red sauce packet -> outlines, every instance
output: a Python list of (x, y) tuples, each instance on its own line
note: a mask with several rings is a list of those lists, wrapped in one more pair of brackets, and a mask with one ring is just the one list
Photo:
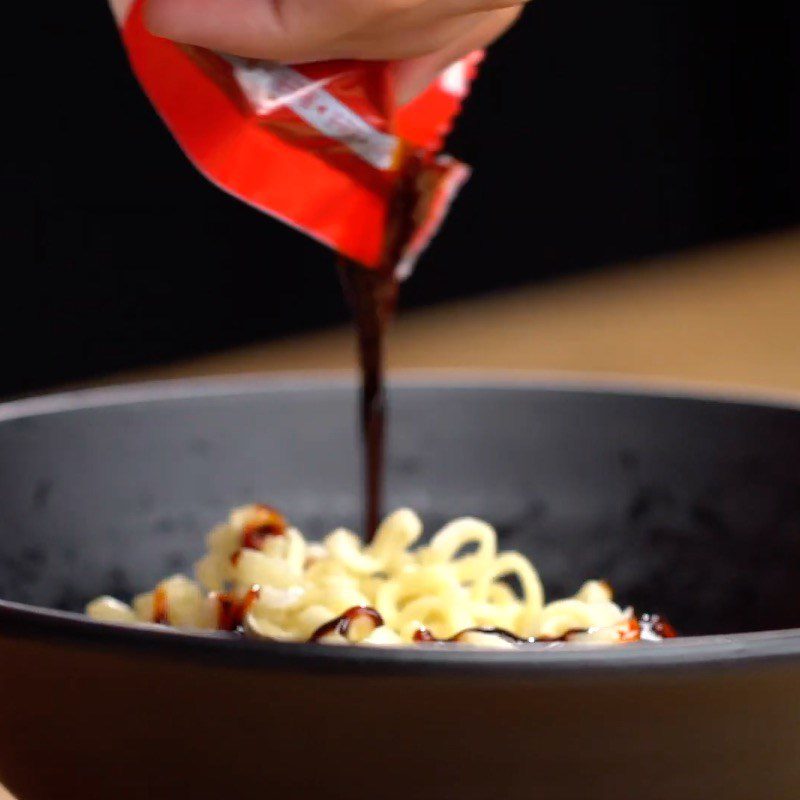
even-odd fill
[(179, 45), (148, 33), (143, 21), (143, 0), (136, 0), (123, 27), (123, 38), (134, 72), (150, 100), (191, 162), (212, 182), (239, 199), (312, 236), (348, 258), (372, 268), (384, 263), (392, 203), (409, 160), (413, 158), (415, 185), (412, 229), (393, 257), (400, 278), (407, 274), (440, 225), (455, 194), (469, 175), (468, 167), (438, 151), (467, 93), (482, 54), (477, 52), (451, 67), (418, 99), (398, 110), (393, 106), (392, 63), (345, 61), (288, 66), (270, 62), (224, 56), (201, 48)]

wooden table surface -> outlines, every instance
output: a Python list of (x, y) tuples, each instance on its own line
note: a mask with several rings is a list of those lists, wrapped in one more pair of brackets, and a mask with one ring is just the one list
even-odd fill
[[(392, 368), (479, 369), (566, 371), (652, 380), (732, 384), (782, 390), (800, 390), (800, 229), (780, 235), (673, 256), (401, 314), (391, 336), (389, 357)], [(345, 327), (110, 376), (109, 381), (288, 370), (353, 369), (352, 331)]]
[[(800, 394), (800, 233), (800, 229), (767, 238), (727, 245), (473, 299), (402, 314), (393, 330), (389, 363), (395, 368), (536, 370), (550, 373), (565, 371), (657, 382), (701, 383)], [(287, 370), (353, 369), (352, 331), (342, 328), (110, 376), (99, 383), (133, 380)], [(0, 800), (11, 799), (0, 786)]]

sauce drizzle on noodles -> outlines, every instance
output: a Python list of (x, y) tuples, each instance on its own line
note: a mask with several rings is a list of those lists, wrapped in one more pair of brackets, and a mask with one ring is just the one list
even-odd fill
[(496, 648), (569, 643), (614, 645), (671, 638), (676, 632), (663, 617), (648, 614), (637, 619), (632, 610), (615, 604), (611, 587), (603, 581), (588, 581), (571, 597), (547, 601), (537, 570), (521, 552), (499, 550), (496, 531), (484, 521), (467, 517), (451, 521), (423, 543), (421, 519), (409, 509), (400, 509), (383, 520), (369, 544), (344, 527), (334, 530), (320, 542), (309, 541), (276, 510), (261, 504), (233, 509), (227, 522), (215, 527), (208, 536), (208, 552), (195, 566), (196, 581), (179, 574), (161, 581), (153, 591), (136, 596), (131, 606), (108, 596), (95, 599), (86, 609), (94, 619), (119, 623), (159, 623), (187, 629), (216, 629), (274, 641), (385, 646), (432, 644)]

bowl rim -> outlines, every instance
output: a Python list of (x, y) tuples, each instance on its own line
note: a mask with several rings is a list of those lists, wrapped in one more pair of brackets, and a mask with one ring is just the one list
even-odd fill
[[(556, 393), (560, 392), (671, 399), (772, 408), (800, 411), (800, 391), (784, 390), (708, 381), (677, 380), (656, 377), (638, 378), (616, 373), (495, 369), (476, 370), (462, 369), (417, 368), (413, 369), (392, 369), (387, 382), (389, 388), (522, 389)], [(0, 401), (0, 423), (21, 417), (116, 405), (241, 394), (319, 389), (356, 389), (353, 371), (337, 369), (260, 372), (137, 381), (29, 395)]]
[[(208, 662), (223, 666), (328, 673), (427, 675), (431, 674), (514, 675), (556, 678), (580, 674), (681, 672), (712, 669), (764, 667), (787, 662), (800, 663), (800, 628), (719, 635), (683, 637), (653, 645), (645, 643), (623, 646), (552, 646), (498, 651), (440, 646), (425, 648), (329, 646), (251, 640), (218, 632), (187, 632), (154, 625), (128, 626), (94, 621), (83, 615), (0, 599), (0, 636), (51, 641), (106, 650)], [(788, 393), (673, 382), (647, 382), (607, 376), (561, 375), (491, 371), (469, 372), (435, 370), (394, 373), (389, 386), (398, 388), (503, 389), (524, 389), (545, 393), (566, 393), (658, 398), (800, 411), (800, 396)], [(197, 398), (334, 389), (354, 392), (355, 384), (352, 374), (337, 372), (318, 374), (281, 372), (268, 375), (176, 379), (61, 392), (0, 403), (0, 424), (20, 418), (112, 406)]]

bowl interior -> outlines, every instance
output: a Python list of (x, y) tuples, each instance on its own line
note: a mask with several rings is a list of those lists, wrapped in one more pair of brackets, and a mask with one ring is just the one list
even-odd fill
[[(720, 633), (800, 627), (800, 410), (711, 400), (524, 386), (399, 385), (392, 390), (388, 507), (407, 505), (421, 512), (429, 533), (446, 519), (467, 514), (481, 516), (496, 525), (503, 547), (521, 549), (535, 561), (550, 596), (573, 593), (584, 579), (603, 576), (613, 584), (620, 602), (667, 614), (683, 633)], [(340, 384), (297, 385), (265, 382), (237, 387), (190, 384), (16, 405), (0, 417), (0, 598), (77, 611), (88, 599), (105, 591), (125, 598), (176, 571), (188, 570), (204, 546), (204, 533), (235, 505), (255, 500), (279, 505), (308, 536), (320, 536), (339, 524), (359, 528), (360, 506), (353, 388)]]

